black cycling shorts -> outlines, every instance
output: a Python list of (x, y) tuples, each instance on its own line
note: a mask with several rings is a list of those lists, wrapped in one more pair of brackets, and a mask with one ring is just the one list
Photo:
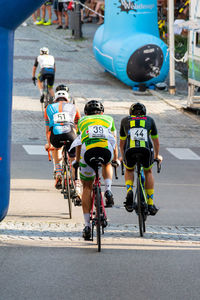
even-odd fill
[(41, 70), (38, 76), (38, 78), (42, 83), (46, 78), (47, 80), (48, 86), (51, 87), (53, 86), (55, 77), (55, 70), (52, 68), (45, 68), (41, 69)]
[[(50, 142), (54, 147), (59, 149), (60, 148), (66, 143), (66, 147), (67, 151), (68, 151), (72, 143), (75, 139), (76, 137), (75, 133), (73, 129), (69, 132), (67, 133), (59, 134), (55, 135), (53, 132), (53, 128), (51, 127), (50, 129), (51, 133), (50, 138)], [(75, 147), (69, 152), (68, 152), (70, 157), (72, 158), (76, 156), (75, 151), (76, 148)]]
[(53, 3), (52, 0), (48, 0), (46, 1), (45, 1), (44, 5), (47, 6), (53, 5), (51, 4)]
[(95, 161), (93, 160), (99, 160), (100, 163), (105, 165), (109, 163), (111, 161), (112, 155), (111, 151), (109, 149), (100, 147), (95, 147), (90, 149), (85, 152), (84, 159), (87, 165), (88, 165), (94, 169), (95, 169)]
[(151, 149), (143, 147), (136, 147), (134, 148), (130, 148), (125, 151), (124, 156), (124, 163), (127, 169), (134, 169), (135, 165), (136, 165), (137, 161), (140, 161), (141, 165), (145, 168), (143, 169), (147, 169), (151, 168), (154, 160), (154, 154), (153, 149)]

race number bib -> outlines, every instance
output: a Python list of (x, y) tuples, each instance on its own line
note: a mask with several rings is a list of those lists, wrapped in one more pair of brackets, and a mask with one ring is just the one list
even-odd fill
[(137, 140), (141, 141), (141, 140), (146, 142), (148, 141), (147, 136), (147, 129), (141, 128), (131, 128), (130, 130), (130, 134), (131, 140)]
[(61, 113), (57, 113), (53, 115), (54, 124), (55, 123), (61, 123), (68, 122), (69, 120), (69, 113), (67, 112), (59, 112)]
[(99, 138), (108, 139), (108, 137), (109, 133), (108, 128), (106, 128), (100, 125), (96, 125), (92, 126), (89, 126), (88, 128), (89, 134), (89, 138)]

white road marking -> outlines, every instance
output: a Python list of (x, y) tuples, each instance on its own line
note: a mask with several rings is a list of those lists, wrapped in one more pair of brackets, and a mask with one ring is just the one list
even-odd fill
[(44, 145), (23, 145), (23, 147), (28, 154), (31, 155), (46, 155), (49, 153), (45, 150)]
[(172, 155), (181, 160), (200, 160), (200, 156), (199, 156), (191, 150), (188, 148), (167, 148), (167, 149)]

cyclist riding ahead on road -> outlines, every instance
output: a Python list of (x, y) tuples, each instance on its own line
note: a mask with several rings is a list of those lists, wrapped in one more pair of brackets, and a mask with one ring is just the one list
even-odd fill
[(123, 204), (128, 212), (132, 212), (134, 210), (133, 193), (134, 170), (136, 163), (136, 156), (139, 152), (143, 157), (143, 167), (145, 178), (145, 192), (147, 197), (148, 205), (148, 210), (151, 215), (155, 215), (158, 210), (153, 202), (154, 190), (154, 179), (152, 169), (154, 159), (162, 160), (162, 156), (159, 155), (159, 141), (158, 134), (155, 122), (151, 117), (146, 115), (146, 108), (142, 103), (137, 103), (131, 105), (129, 112), (130, 115), (122, 119), (120, 129), (120, 149), (122, 157), (124, 162), (125, 168), (125, 182), (127, 190), (126, 202)]
[[(55, 187), (59, 190), (62, 186), (62, 179), (61, 174), (62, 170), (61, 161), (61, 157), (60, 153), (63, 145), (63, 141), (66, 141), (67, 150), (69, 150), (71, 144), (76, 138), (76, 128), (78, 121), (81, 117), (78, 108), (74, 104), (69, 102), (71, 98), (67, 91), (60, 90), (55, 93), (55, 98), (54, 103), (50, 104), (46, 107), (44, 115), (46, 124), (46, 132), (47, 144), (45, 145), (46, 151), (50, 148), (52, 144), (55, 149), (51, 152), (54, 159), (56, 172)], [(75, 149), (68, 152), (71, 162), (75, 160)]]
[(38, 63), (40, 67), (40, 71), (37, 78), (38, 83), (38, 87), (40, 91), (41, 96), (40, 98), (40, 102), (43, 103), (44, 101), (43, 86), (43, 82), (47, 77), (49, 92), (53, 100), (54, 94), (53, 87), (55, 75), (55, 69), (56, 71), (55, 65), (55, 61), (53, 56), (51, 55), (49, 55), (49, 49), (45, 47), (44, 47), (40, 49), (40, 55), (36, 57), (32, 72), (32, 79), (34, 84), (36, 85), (36, 78), (35, 76), (38, 65)]
[(85, 227), (83, 231), (83, 237), (86, 241), (90, 239), (91, 235), (90, 213), (92, 206), (92, 191), (95, 174), (94, 169), (86, 163), (87, 158), (94, 156), (103, 157), (106, 163), (102, 165), (102, 173), (105, 183), (105, 191), (104, 195), (106, 199), (106, 206), (111, 208), (114, 203), (113, 196), (111, 191), (112, 177), (113, 172), (111, 162), (112, 160), (117, 161), (118, 156), (118, 152), (116, 138), (116, 131), (114, 121), (112, 117), (107, 115), (103, 115), (104, 111), (104, 108), (101, 102), (94, 100), (90, 100), (85, 106), (84, 110), (85, 116), (80, 119), (78, 123), (78, 135), (77, 139), (72, 146), (76, 147), (76, 161), (75, 165), (80, 165), (80, 178), (83, 185), (82, 202), (82, 206), (85, 223)]

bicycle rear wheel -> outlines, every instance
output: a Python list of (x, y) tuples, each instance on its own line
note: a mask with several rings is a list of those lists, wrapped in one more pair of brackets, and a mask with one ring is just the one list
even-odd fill
[(139, 176), (137, 179), (137, 200), (138, 212), (138, 216), (139, 230), (140, 236), (143, 237), (144, 227), (144, 220), (142, 211), (141, 202), (141, 190)]
[(102, 251), (101, 250), (101, 219), (100, 210), (101, 196), (101, 192), (99, 187), (97, 185), (96, 190), (96, 222), (97, 238), (98, 252)]

